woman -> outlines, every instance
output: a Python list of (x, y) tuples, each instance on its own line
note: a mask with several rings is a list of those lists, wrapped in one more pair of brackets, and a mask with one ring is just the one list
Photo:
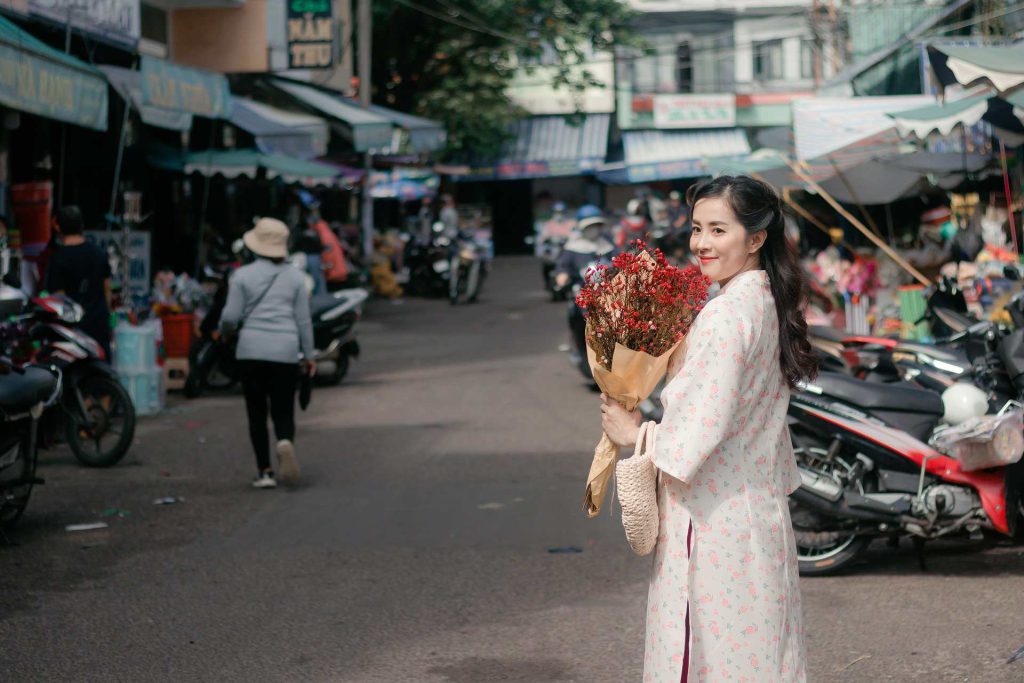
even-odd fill
[(277, 487), (270, 459), (267, 423), (268, 401), (277, 441), (276, 449), (282, 482), (291, 485), (297, 483), (299, 472), (293, 441), (295, 432), (294, 415), (295, 395), (299, 370), (312, 376), (315, 372), (313, 338), (309, 301), (304, 275), (286, 262), (289, 230), (282, 221), (263, 217), (243, 237), (244, 245), (257, 257), (254, 262), (237, 270), (231, 277), (228, 296), (221, 320), (221, 332), (228, 337), (241, 327), (236, 352), (242, 377), (248, 415), (250, 436), (256, 456), (258, 471), (253, 487), (263, 489)]
[[(802, 313), (803, 280), (794, 248), (786, 241), (781, 203), (771, 187), (750, 178), (723, 176), (693, 187), (689, 195), (693, 230), (689, 244), (704, 274), (722, 287), (698, 316), (688, 335), (686, 348), (674, 357), (662, 397), (664, 413), (650, 457), (660, 471), (658, 491), (660, 526), (648, 601), (644, 682), (745, 680), (776, 683), (806, 680), (804, 642), (795, 545), (786, 496), (800, 484), (785, 422), (790, 390), (798, 381), (813, 376), (816, 368)], [(634, 446), (639, 420), (602, 396), (603, 428), (619, 446)]]

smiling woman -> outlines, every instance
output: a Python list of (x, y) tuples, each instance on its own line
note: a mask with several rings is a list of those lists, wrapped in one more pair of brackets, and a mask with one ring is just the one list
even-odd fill
[[(786, 495), (801, 484), (786, 423), (791, 386), (815, 372), (801, 307), (803, 282), (794, 247), (786, 238), (780, 201), (770, 187), (749, 177), (724, 176), (696, 186), (688, 197), (693, 219), (691, 246), (705, 275), (723, 285), (720, 293), (701, 310), (688, 333), (684, 352), (673, 357), (661, 398), (664, 410), (662, 423), (646, 425), (649, 459), (660, 472), (657, 485), (659, 527), (648, 599), (644, 681), (671, 683), (726, 679), (798, 683), (806, 682), (806, 662), (795, 542)], [(610, 438), (629, 441), (637, 431), (629, 413), (616, 404), (605, 402), (602, 424)]]

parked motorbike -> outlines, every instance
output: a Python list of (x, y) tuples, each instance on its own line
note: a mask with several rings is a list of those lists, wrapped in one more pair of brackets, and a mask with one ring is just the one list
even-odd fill
[(482, 246), (469, 239), (459, 238), (451, 254), (449, 270), (449, 301), (453, 306), (461, 302), (472, 303), (478, 299), (483, 283), (489, 270), (489, 264)]
[(36, 475), (40, 419), (45, 411), (57, 403), (62, 391), (62, 374), (56, 367), (29, 366), (22, 369), (7, 359), (0, 359), (0, 528), (10, 527), (21, 517), (28, 503), (34, 486), (44, 482)]
[(546, 289), (550, 292), (552, 301), (565, 301), (570, 293), (570, 289), (566, 287), (558, 287), (555, 282), (555, 269), (565, 244), (569, 241), (567, 237), (549, 235), (542, 238), (539, 247), (541, 263), (542, 275)]
[(448, 295), (449, 289), (449, 273), (451, 269), (450, 252), (451, 240), (443, 234), (444, 224), (436, 224), (429, 239), (412, 239), (407, 243), (404, 261), (409, 271), (408, 291), (412, 296), (439, 297)]
[(41, 446), (51, 445), (51, 435), (62, 433), (76, 458), (86, 466), (109, 467), (120, 461), (131, 447), (135, 426), (135, 409), (129, 394), (119, 381), (116, 371), (108, 364), (104, 351), (95, 340), (74, 327), (83, 317), (82, 307), (64, 295), (33, 298), (22, 314), (11, 316), (0, 330), (0, 342), (4, 354), (20, 365), (32, 364), (56, 367), (62, 373), (63, 385), (59, 403), (44, 413)]
[(318, 383), (328, 385), (337, 385), (345, 378), (350, 365), (350, 359), (359, 356), (360, 350), (355, 331), (355, 326), (362, 314), (362, 306), (368, 298), (368, 291), (361, 289), (341, 290), (314, 298), (311, 303), (317, 371), (316, 378)]
[(223, 391), (231, 388), (239, 381), (238, 370), (229, 345), (220, 337), (219, 330), (220, 319), (227, 299), (229, 277), (237, 265), (236, 263), (226, 263), (213, 267), (207, 266), (204, 270), (204, 277), (207, 283), (213, 286), (213, 292), (209, 307), (200, 324), (198, 340), (194, 341), (190, 350), (189, 372), (184, 388), (184, 393), (187, 398), (196, 398), (208, 391)]
[(572, 297), (569, 303), (568, 312), (568, 323), (572, 345), (570, 353), (571, 361), (587, 381), (593, 383), (593, 376), (587, 355), (586, 334), (586, 320), (583, 311), (576, 303), (576, 299), (590, 272), (595, 270), (602, 265), (610, 265), (612, 259), (606, 257), (597, 258), (582, 269), (571, 282)]
[[(939, 450), (940, 422), (949, 410), (943, 400), (965, 389), (961, 383), (941, 394), (904, 383), (883, 384), (858, 380), (846, 375), (825, 372), (792, 396), (789, 412), (789, 424), (802, 485), (789, 497), (801, 574), (824, 574), (842, 570), (856, 560), (876, 537), (912, 537), (920, 547), (925, 541), (961, 533), (980, 540), (983, 530), (1011, 536), (1021, 531), (1024, 469), (1019, 452), (1010, 454), (1009, 465), (967, 472), (959, 459)], [(981, 392), (981, 411), (1019, 406), (1024, 394), (1024, 327), (1008, 335), (990, 323), (980, 323), (965, 331), (965, 346), (973, 355), (971, 381)]]

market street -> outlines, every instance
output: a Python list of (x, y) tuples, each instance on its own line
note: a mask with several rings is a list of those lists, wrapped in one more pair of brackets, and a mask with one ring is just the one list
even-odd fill
[[(616, 683), (640, 680), (648, 559), (632, 556), (615, 512), (588, 521), (580, 511), (584, 479), (599, 429), (598, 401), (558, 348), (566, 341), (565, 306), (547, 301), (534, 259), (499, 259), (478, 305), (450, 307), (446, 301), (372, 302), (360, 327), (363, 356), (341, 387), (316, 392), (309, 413), (300, 414), (298, 444), (304, 479), (299, 490), (254, 491), (240, 395), (176, 401), (171, 410), (140, 423), (135, 446), (124, 462), (109, 470), (85, 470), (63, 449), (41, 453), (40, 475), (46, 478), (11, 537), (18, 545), (0, 548), (0, 637), (5, 681), (292, 681), (389, 682), (580, 681)], [(1004, 661), (1024, 640), (1024, 553), (1020, 547), (929, 545), (929, 573), (921, 573), (909, 543), (894, 550), (879, 543), (848, 576), (802, 580), (812, 681), (1024, 681), (1024, 661), (1010, 667)], [(66, 524), (107, 521), (105, 531), (66, 532)], [(183, 501), (158, 507), (153, 500), (168, 495)]]

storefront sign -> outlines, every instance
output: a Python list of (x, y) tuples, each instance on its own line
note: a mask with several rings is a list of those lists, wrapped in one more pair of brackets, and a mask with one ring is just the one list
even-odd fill
[(77, 70), (67, 65), (35, 56), (12, 45), (0, 41), (0, 103), (14, 109), (102, 131), (107, 129), (108, 94), (106, 81), (98, 74)]
[(654, 123), (657, 128), (725, 128), (736, 126), (736, 108), (735, 95), (729, 94), (713, 95), (654, 95)]
[(287, 0), (287, 36), (289, 63), (289, 68), (328, 68), (333, 64), (334, 36), (331, 0)]
[(27, 0), (30, 13), (65, 25), (69, 23), (75, 28), (108, 40), (133, 46), (137, 44), (141, 34), (141, 12), (139, 0)]
[(456, 181), (505, 180), (558, 177), (564, 177), (593, 174), (596, 170), (600, 161), (595, 159), (567, 159), (565, 160), (511, 162), (501, 162), (491, 166), (467, 167), (451, 177)]
[[(128, 289), (133, 297), (144, 297), (149, 293), (151, 278), (151, 236), (149, 232), (139, 231), (130, 231), (127, 237), (127, 245)], [(124, 279), (123, 274), (125, 235), (121, 230), (103, 231), (85, 231), (86, 238), (101, 248), (112, 260), (112, 283), (117, 286), (123, 285)]]
[(231, 96), (227, 80), (223, 75), (182, 66), (143, 55), (141, 67), (144, 104), (166, 109), (184, 111), (210, 118), (224, 118), (231, 114)]

